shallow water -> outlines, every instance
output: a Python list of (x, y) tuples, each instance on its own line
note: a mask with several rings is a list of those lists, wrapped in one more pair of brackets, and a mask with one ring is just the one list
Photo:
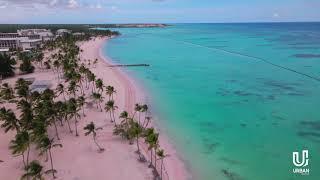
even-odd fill
[[(158, 29), (118, 29), (123, 35), (108, 42), (104, 52), (116, 62), (126, 64), (141, 63), (150, 64), (150, 67), (131, 67), (126, 70), (135, 76), (151, 94), (150, 101), (153, 105), (153, 111), (160, 117), (158, 122), (173, 141), (184, 159), (191, 168), (196, 179), (210, 180), (215, 179), (260, 179), (264, 180), (277, 179), (281, 180), (302, 179), (320, 179), (320, 171), (316, 171), (320, 165), (320, 61), (320, 23), (272, 23), (267, 24), (180, 24)], [(309, 161), (310, 175), (306, 176), (293, 174), (292, 151), (300, 151), (304, 149), (309, 149)]]

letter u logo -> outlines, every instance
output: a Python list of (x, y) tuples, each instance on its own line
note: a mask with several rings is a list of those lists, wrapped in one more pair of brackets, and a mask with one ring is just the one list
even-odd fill
[(293, 152), (293, 164), (298, 167), (302, 167), (303, 165), (303, 167), (307, 166), (309, 161), (308, 156), (308, 150), (303, 150), (302, 153), (301, 162), (299, 156), (299, 152)]

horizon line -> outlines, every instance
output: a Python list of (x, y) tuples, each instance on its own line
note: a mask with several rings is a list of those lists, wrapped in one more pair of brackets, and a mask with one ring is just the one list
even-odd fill
[(167, 22), (169, 23), (161, 22), (153, 22), (155, 23), (149, 22), (140, 22), (131, 23), (133, 22), (127, 23), (122, 22), (120, 23), (0, 23), (0, 25), (104, 25), (131, 24), (245, 24), (264, 23), (320, 23), (320, 21), (250, 21), (245, 21), (241, 22)]

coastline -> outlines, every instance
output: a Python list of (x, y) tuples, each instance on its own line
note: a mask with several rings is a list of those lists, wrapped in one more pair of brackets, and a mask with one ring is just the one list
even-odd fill
[[(81, 118), (78, 124), (80, 136), (76, 137), (74, 134), (70, 134), (67, 126), (58, 128), (61, 139), (59, 142), (63, 145), (62, 149), (58, 148), (52, 150), (54, 159), (53, 162), (57, 171), (57, 180), (74, 179), (81, 180), (94, 179), (99, 180), (108, 179), (112, 179), (152, 180), (154, 177), (152, 171), (147, 162), (139, 162), (138, 156), (135, 152), (137, 147), (130, 145), (119, 137), (113, 135), (113, 123), (106, 117), (106, 113), (98, 110), (87, 105), (85, 109), (86, 116)], [(77, 43), (83, 51), (80, 56), (82, 63), (87, 59), (93, 60), (97, 58), (98, 62), (95, 67), (90, 67), (90, 70), (99, 78), (103, 79), (105, 85), (113, 85), (117, 91), (115, 98), (119, 110), (116, 113), (117, 118), (121, 110), (133, 111), (134, 104), (143, 102), (144, 93), (133, 80), (120, 69), (107, 67), (113, 62), (101, 53), (101, 49), (106, 42), (107, 38), (98, 39)], [(23, 167), (22, 158), (12, 156), (9, 146), (10, 142), (14, 137), (14, 132), (11, 131), (5, 134), (2, 128), (0, 130), (0, 158), (3, 162), (0, 163), (0, 179), (15, 180), (20, 178), (23, 172)], [(164, 165), (170, 178), (176, 180), (184, 180), (189, 178), (188, 172), (185, 168), (184, 163), (179, 158), (177, 153), (164, 134), (160, 134), (160, 144), (170, 156), (164, 160)], [(60, 81), (53, 71), (36, 68), (34, 73), (23, 75), (19, 75), (3, 80), (13, 86), (18, 78), (34, 78), (38, 81), (42, 80), (51, 82), (51, 88), (55, 90)], [(96, 147), (91, 138), (84, 135), (83, 127), (92, 121), (99, 127), (104, 128), (97, 134), (97, 140), (105, 150), (103, 153), (98, 153)], [(30, 160), (39, 160), (43, 163), (44, 169), (50, 169), (50, 162), (45, 162), (45, 157), (41, 156), (39, 158), (36, 148), (32, 147), (30, 153)], [(145, 143), (141, 141), (142, 152), (145, 157), (148, 158), (147, 148)], [(13, 110), (16, 113), (20, 113), (13, 104), (7, 103), (2, 105)], [(51, 52), (45, 52), (45, 60), (50, 58)], [(51, 136), (54, 136), (54, 129), (51, 127), (48, 131)], [(52, 179), (51, 175), (45, 175), (45, 179)], [(63, 100), (62, 94), (56, 100)], [(88, 89), (86, 94), (90, 94), (90, 89)], [(163, 179), (168, 180), (165, 176)]]
[[(169, 156), (164, 160), (164, 165), (166, 168), (166, 172), (169, 178), (162, 178), (165, 179), (172, 179), (174, 176), (174, 180), (182, 180), (191, 179), (191, 174), (187, 170), (186, 166), (182, 159), (179, 157), (178, 153), (172, 144), (170, 140), (166, 135), (162, 133), (159, 137), (159, 142), (161, 146), (166, 152)], [(126, 90), (125, 93), (125, 108), (129, 113), (133, 113), (133, 108), (136, 103), (147, 103), (145, 97), (146, 99), (146, 93), (139, 83), (138, 83), (131, 77), (119, 67), (112, 67), (114, 68), (107, 67), (112, 70), (115, 75), (123, 85)], [(109, 38), (103, 38), (99, 43), (99, 51), (98, 49), (99, 58), (97, 58), (108, 66), (113, 65), (112, 59), (102, 52), (105, 44), (108, 43)], [(149, 160), (148, 148), (144, 142), (139, 142), (143, 150), (142, 153), (145, 158)], [(161, 127), (158, 126), (152, 121), (149, 123), (158, 130), (161, 130)]]

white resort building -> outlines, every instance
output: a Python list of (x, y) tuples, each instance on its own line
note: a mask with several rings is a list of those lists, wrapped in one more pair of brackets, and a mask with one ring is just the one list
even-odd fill
[(8, 49), (15, 48), (13, 49), (19, 48), (23, 50), (24, 51), (41, 46), (42, 43), (46, 41), (51, 40), (55, 37), (54, 36), (50, 30), (44, 29), (21, 29), (23, 30), (18, 30), (17, 33), (0, 33), (0, 46), (1, 52), (8, 51), (10, 50)]

